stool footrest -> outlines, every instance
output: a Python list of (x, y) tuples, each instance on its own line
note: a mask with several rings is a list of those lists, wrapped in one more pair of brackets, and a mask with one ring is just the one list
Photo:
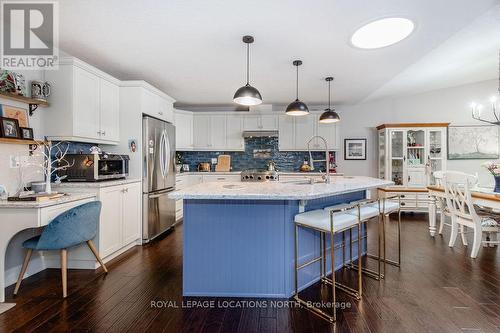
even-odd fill
[[(380, 261), (384, 262), (391, 265), (398, 267), (400, 267), (400, 263), (396, 261), (388, 259), (380, 258)], [(367, 258), (368, 257), (372, 259), (379, 260), (379, 257), (375, 255), (371, 254), (367, 254)]]
[(320, 257), (315, 258), (298, 266), (297, 269), (301, 269), (310, 265), (321, 260), (322, 259), (321, 255)]
[(315, 314), (320, 317), (327, 320), (332, 323), (336, 320), (335, 316), (330, 315), (324, 311), (321, 310), (312, 305), (310, 302), (307, 302), (301, 299), (300, 299), (298, 295), (296, 295), (292, 298), (296, 301), (301, 305), (305, 306), (306, 308), (310, 310)]
[[(380, 279), (379, 278), (379, 273), (376, 271), (363, 267), (362, 268), (362, 273), (376, 280), (384, 279), (384, 274), (380, 273)], [(350, 269), (352, 269), (358, 271), (358, 267), (353, 265), (351, 263), (346, 266)]]
[[(357, 299), (358, 300), (362, 299), (361, 298), (359, 291), (341, 283), (337, 282), (335, 282), (335, 288), (339, 289)], [(326, 277), (324, 277), (323, 276), (322, 281), (331, 285), (332, 285), (332, 280)]]

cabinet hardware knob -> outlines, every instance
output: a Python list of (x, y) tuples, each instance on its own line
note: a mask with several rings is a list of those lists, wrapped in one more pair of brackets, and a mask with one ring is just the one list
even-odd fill
[(103, 133), (101, 131), (97, 131), (97, 134), (101, 135)]
[(101, 133), (102, 135), (106, 135), (106, 131), (102, 131)]

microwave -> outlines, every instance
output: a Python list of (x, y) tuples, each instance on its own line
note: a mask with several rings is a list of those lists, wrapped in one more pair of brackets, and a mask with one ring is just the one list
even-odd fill
[(68, 154), (63, 158), (71, 165), (63, 170), (57, 171), (60, 177), (66, 176), (62, 181), (73, 182), (93, 182), (116, 179), (119, 179), (127, 177), (129, 173), (129, 155), (108, 154), (104, 153), (102, 154)]

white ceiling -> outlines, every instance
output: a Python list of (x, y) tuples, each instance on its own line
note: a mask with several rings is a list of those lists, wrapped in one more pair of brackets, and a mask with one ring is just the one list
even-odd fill
[[(324, 104), (327, 96), (325, 76), (335, 75), (333, 95), (335, 103), (352, 104), (370, 98), (385, 96), (428, 85), (428, 79), (439, 80), (444, 75), (421, 75), (412, 83), (413, 73), (422, 73), (419, 60), (427, 70), (435, 65), (433, 55), (441, 44), (445, 43), (438, 58), (441, 65), (447, 54), (462, 46), (460, 40), (468, 40), (467, 47), (460, 52), (470, 55), (473, 44), (492, 44), (486, 48), (478, 47), (478, 53), (500, 47), (498, 20), (496, 34), (487, 34), (497, 40), (482, 40), (481, 29), (492, 29), (492, 25), (481, 20), (500, 0), (292, 0), (210, 0), (140, 0), (60, 0), (60, 45), (62, 49), (121, 79), (143, 79), (158, 87), (177, 100), (180, 105), (231, 105), (233, 93), (245, 82), (245, 48), (240, 38), (246, 34), (254, 35), (255, 41), (251, 48), (251, 83), (259, 89), (266, 104), (286, 104), (294, 99), (295, 71), (291, 63), (296, 58), (304, 61), (301, 71), (300, 98), (307, 103)], [(353, 31), (361, 25), (376, 18), (389, 16), (404, 16), (416, 21), (416, 30), (409, 38), (395, 45), (377, 50), (360, 50), (349, 46), (348, 41)], [(490, 78), (496, 74), (495, 54), (481, 54), (486, 61), (475, 70), (469, 65), (465, 78), (478, 80)], [(453, 72), (460, 71), (462, 64), (458, 60), (452, 68)], [(474, 26), (472, 36), (465, 29)]]

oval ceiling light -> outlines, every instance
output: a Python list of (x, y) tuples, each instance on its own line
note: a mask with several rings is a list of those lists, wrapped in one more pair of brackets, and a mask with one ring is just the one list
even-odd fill
[(258, 105), (262, 103), (262, 97), (259, 91), (254, 87), (249, 84), (249, 45), (254, 42), (254, 38), (251, 36), (244, 36), (242, 40), (247, 44), (247, 80), (246, 85), (238, 89), (235, 94), (233, 98), (234, 102), (240, 105), (249, 106), (253, 106)]
[(406, 18), (400, 18), (395, 17), (391, 18), (385, 18), (374, 21), (367, 24), (355, 31), (351, 38), (352, 45), (358, 48), (365, 49), (374, 49), (386, 47), (397, 43), (406, 38), (414, 31), (415, 25), (412, 21)]
[(299, 100), (298, 95), (298, 83), (299, 85), (298, 68), (301, 64), (302, 66), (302, 61), (300, 60), (296, 60), (292, 62), (294, 66), (296, 66), (297, 70), (296, 79), (296, 100), (289, 104), (286, 110), (286, 114), (288, 115), (297, 116), (301, 116), (309, 114), (309, 110), (306, 104)]
[(331, 82), (335, 79), (332, 77), (326, 77), (324, 80), (328, 82), (328, 108), (324, 111), (326, 112), (322, 113), (319, 119), (319, 122), (324, 124), (335, 123), (340, 121), (340, 117), (339, 116), (335, 110), (335, 108), (331, 109), (331, 98), (330, 100)]

